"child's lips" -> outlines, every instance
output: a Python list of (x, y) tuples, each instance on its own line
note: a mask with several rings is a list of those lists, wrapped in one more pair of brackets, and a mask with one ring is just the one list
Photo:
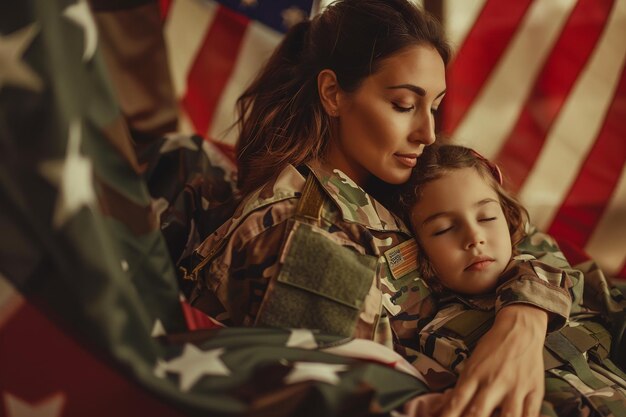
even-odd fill
[(484, 270), (490, 266), (495, 260), (492, 258), (484, 256), (473, 258), (469, 265), (464, 269), (467, 271), (480, 271)]

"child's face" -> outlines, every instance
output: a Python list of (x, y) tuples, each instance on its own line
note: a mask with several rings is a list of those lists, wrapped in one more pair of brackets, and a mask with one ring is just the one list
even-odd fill
[(474, 168), (461, 168), (446, 172), (441, 178), (429, 183), (425, 186), (419, 203), (412, 209), (411, 218), (415, 234), (431, 262), (439, 280), (446, 287), (454, 291), (466, 294), (481, 294), (494, 290), (499, 276), (504, 270), (512, 255), (512, 245), (507, 223), (496, 192)]

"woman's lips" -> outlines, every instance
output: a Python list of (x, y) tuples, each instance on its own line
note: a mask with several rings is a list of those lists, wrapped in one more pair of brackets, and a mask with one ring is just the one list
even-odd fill
[(417, 162), (417, 158), (419, 156), (416, 154), (394, 154), (395, 158), (402, 164), (406, 166), (411, 168), (415, 166)]

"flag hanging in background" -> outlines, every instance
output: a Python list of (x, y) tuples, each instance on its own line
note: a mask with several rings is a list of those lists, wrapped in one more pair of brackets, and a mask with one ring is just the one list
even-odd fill
[(181, 112), (181, 131), (194, 132), (217, 141), (233, 144), (236, 137), (236, 129), (229, 129), (235, 120), (235, 104), (237, 98), (263, 65), (288, 28), (309, 16), (314, 0), (223, 0), (219, 1), (203, 0), (165, 0), (161, 2), (165, 17), (165, 35), (175, 93), (180, 100)]
[(501, 165), (510, 186), (529, 210), (532, 222), (555, 237), (564, 249), (585, 253), (594, 258), (609, 275), (626, 278), (626, 43), (626, 2), (622, 0), (519, 0), (512, 2), (500, 0), (444, 0), (444, 20), (456, 50), (448, 75), (448, 89), (442, 117), (444, 130), (455, 142), (474, 147)]

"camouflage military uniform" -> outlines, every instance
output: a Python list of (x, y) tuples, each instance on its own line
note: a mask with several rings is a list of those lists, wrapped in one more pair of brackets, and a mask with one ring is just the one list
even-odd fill
[[(340, 171), (329, 172), (314, 164), (300, 170), (288, 165), (276, 179), (245, 198), (232, 218), (206, 239), (196, 250), (196, 266), (189, 268), (188, 274), (198, 282), (190, 299), (191, 304), (227, 324), (250, 326), (300, 327), (320, 330), (325, 333), (372, 339), (393, 346), (411, 360), (417, 359), (417, 323), (427, 323), (437, 311), (428, 289), (416, 273), (414, 241), (405, 225)], [(558, 287), (521, 279), (503, 288), (504, 297), (500, 297), (500, 306), (515, 303), (530, 303), (548, 311), (554, 326), (562, 324), (569, 311), (569, 296)]]
[[(580, 271), (569, 269), (560, 269), (543, 263), (529, 255), (521, 255), (514, 258), (501, 277), (498, 284), (523, 279), (540, 280), (565, 289), (572, 295), (572, 312), (565, 326), (547, 335), (544, 351), (544, 361), (546, 372), (546, 391), (542, 411), (543, 416), (626, 416), (626, 376), (611, 360), (610, 312), (624, 311), (626, 304), (622, 296), (609, 286), (598, 268), (588, 268), (586, 276)], [(456, 374), (460, 373), (479, 338), (491, 327), (497, 306), (494, 294), (470, 297), (445, 292), (439, 296), (439, 311), (433, 320), (421, 328), (419, 335), (420, 351), (436, 360), (439, 364)], [(542, 255), (554, 264), (559, 264), (559, 254), (550, 252)], [(565, 260), (561, 258), (562, 263), (567, 266)]]

